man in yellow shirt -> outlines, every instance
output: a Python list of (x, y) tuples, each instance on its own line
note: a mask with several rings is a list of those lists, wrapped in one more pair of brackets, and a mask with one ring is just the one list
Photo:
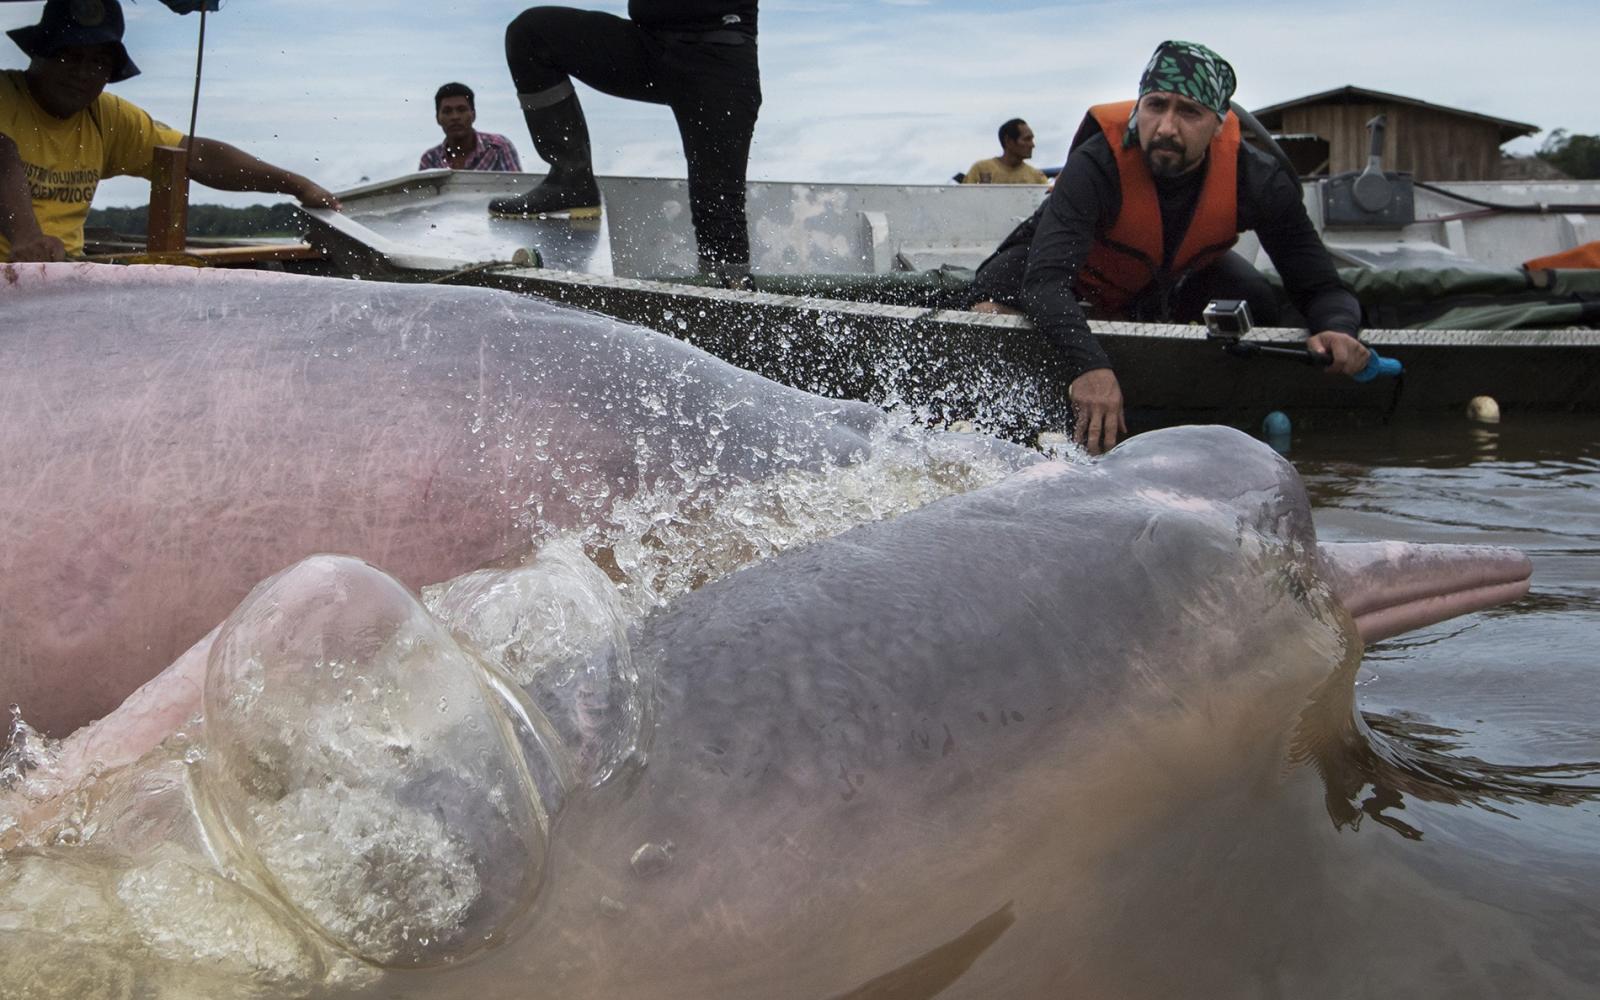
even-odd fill
[(30, 59), (27, 71), (0, 70), (0, 261), (59, 260), (82, 254), (84, 223), (99, 180), (123, 174), (150, 178), (156, 145), (190, 146), (189, 174), (196, 181), (222, 190), (271, 192), (292, 195), (308, 206), (339, 208), (333, 194), (304, 177), (262, 161), (226, 143), (195, 136), (189, 145), (181, 133), (155, 122), (144, 110), (103, 90), (107, 84), (128, 79), (139, 72), (122, 43), (124, 18), (118, 0), (47, 0), (40, 23), (7, 32)]
[(999, 137), (1003, 152), (1001, 156), (977, 161), (967, 170), (962, 179), (962, 184), (1046, 184), (1048, 179), (1045, 174), (1025, 161), (1034, 154), (1034, 133), (1023, 119), (1012, 119), (999, 126)]

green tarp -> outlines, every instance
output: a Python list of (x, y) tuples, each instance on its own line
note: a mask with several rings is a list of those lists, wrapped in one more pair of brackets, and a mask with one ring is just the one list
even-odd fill
[(1407, 269), (1387, 271), (1352, 268), (1340, 270), (1340, 276), (1366, 308), (1369, 326), (1432, 329), (1510, 329), (1600, 324), (1600, 270), (1474, 271), (1455, 269)]

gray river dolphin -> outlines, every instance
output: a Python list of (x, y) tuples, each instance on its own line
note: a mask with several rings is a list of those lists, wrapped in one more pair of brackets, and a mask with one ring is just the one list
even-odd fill
[[(1411, 841), (1380, 822), (1360, 827), (1362, 789), (1382, 786), (1395, 799), (1458, 801), (1465, 793), (1387, 757), (1354, 708), (1354, 678), (1365, 642), (1517, 598), (1531, 570), (1519, 552), (1496, 548), (1317, 544), (1307, 498), (1291, 466), (1264, 446), (1230, 429), (1184, 428), (1136, 436), (1093, 465), (1039, 463), (993, 485), (767, 559), (674, 599), (617, 640), (651, 693), (632, 750), (603, 781), (572, 774), (575, 702), (533, 698), (462, 634), (436, 625), (399, 583), (361, 560), (316, 556), (263, 583), (193, 655), (142, 692), (155, 701), (204, 702), (209, 750), (179, 758), (213, 859), (278, 913), (302, 945), (370, 971), (332, 983), (315, 978), (338, 962), (306, 959), (275, 981), (275, 994), (459, 997), (774, 997), (1211, 996), (1488, 995), (1507, 982), (1539, 995), (1589, 995), (1597, 981), (1572, 928), (1526, 920), (1517, 894), (1536, 891), (1445, 835)], [(164, 934), (120, 938), (101, 981), (149, 988), (177, 972)], [(374, 798), (367, 780), (395, 790), (394, 820), (330, 842), (314, 865), (282, 849), (342, 823), (350, 805)], [(352, 674), (372, 688), (331, 731), (289, 725), (296, 711), (339, 702)], [(419, 866), (384, 831), (422, 828), (440, 817), (439, 863)], [(458, 716), (465, 753), (437, 733), (406, 740), (393, 719)], [(0, 919), (36, 935), (28, 957), (50, 954), (48, 933), (11, 905), (0, 880)], [(340, 734), (364, 728), (379, 734), (376, 772), (360, 769)], [(70, 848), (14, 849), (10, 864), (67, 865)], [(148, 717), (126, 707), (100, 723), (108, 742)], [(339, 650), (283, 665), (283, 680), (269, 668), (282, 649)], [(264, 982), (262, 947), (240, 989)], [(315, 818), (283, 829), (283, 803)], [(340, 807), (314, 810), (311, 785)], [(1580, 924), (1594, 904), (1573, 898)]]

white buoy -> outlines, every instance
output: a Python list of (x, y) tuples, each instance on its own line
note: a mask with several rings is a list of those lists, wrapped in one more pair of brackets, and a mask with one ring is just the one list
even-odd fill
[(1495, 424), (1500, 422), (1500, 409), (1496, 400), (1492, 397), (1485, 395), (1481, 395), (1473, 398), (1468, 404), (1466, 414), (1469, 419), (1477, 422)]

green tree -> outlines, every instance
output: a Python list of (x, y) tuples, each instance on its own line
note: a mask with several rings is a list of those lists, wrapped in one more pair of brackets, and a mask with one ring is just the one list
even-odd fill
[(1600, 179), (1600, 136), (1584, 134), (1570, 134), (1564, 129), (1556, 129), (1549, 135), (1538, 152), (1538, 157), (1552, 164), (1574, 179)]
[[(242, 208), (236, 208), (210, 204), (190, 204), (186, 230), (191, 237), (255, 237), (259, 236), (292, 237), (304, 235), (305, 227), (291, 203), (284, 202), (269, 206), (258, 204)], [(92, 208), (86, 225), (93, 228), (108, 228), (122, 234), (137, 235), (147, 232), (148, 206)]]

